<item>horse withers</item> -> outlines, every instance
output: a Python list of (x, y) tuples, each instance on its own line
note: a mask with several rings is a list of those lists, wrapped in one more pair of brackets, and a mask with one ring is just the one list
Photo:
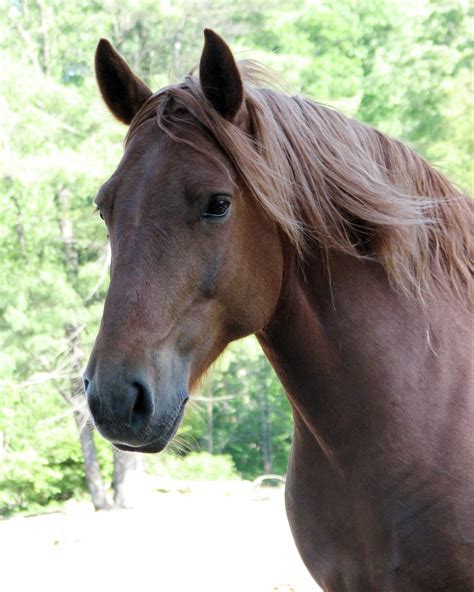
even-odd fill
[(286, 489), (287, 513), (296, 544), (309, 571), (325, 591), (472, 591), (474, 587), (474, 400), (472, 394), (468, 249), (472, 202), (407, 146), (338, 112), (299, 96), (288, 96), (264, 86), (260, 68), (248, 62), (237, 65), (225, 41), (207, 29), (198, 75), (153, 93), (132, 71), (107, 41), (100, 41), (96, 54), (96, 75), (102, 95), (112, 113), (129, 127), (123, 158), (114, 174), (101, 188), (95, 201), (109, 231), (112, 256), (111, 279), (100, 329), (84, 378), (88, 403), (97, 429), (119, 449), (148, 452), (162, 451), (178, 429), (191, 388), (230, 342), (254, 333), (284, 386), (294, 414), (294, 435)]

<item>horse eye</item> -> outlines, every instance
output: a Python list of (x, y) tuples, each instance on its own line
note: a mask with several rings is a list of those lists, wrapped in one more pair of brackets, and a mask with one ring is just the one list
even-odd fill
[(104, 217), (101, 211), (99, 209), (99, 215), (102, 220), (104, 220)]
[(229, 198), (215, 196), (217, 197), (212, 197), (208, 204), (205, 212), (203, 217), (210, 218), (223, 217), (227, 214), (230, 204)]

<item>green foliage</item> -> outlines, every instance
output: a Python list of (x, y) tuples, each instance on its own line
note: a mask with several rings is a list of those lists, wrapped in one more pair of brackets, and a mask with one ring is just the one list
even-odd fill
[[(252, 479), (265, 472), (286, 473), (289, 451), (291, 443), (292, 421), (289, 406), (279, 382), (254, 338), (249, 338), (232, 344), (214, 366), (209, 378), (200, 395), (196, 396), (187, 413), (184, 426), (188, 433), (201, 447), (218, 454), (226, 453), (231, 455), (239, 472), (246, 478)], [(265, 467), (265, 448), (267, 450), (269, 465)]]
[(220, 454), (212, 455), (203, 451), (201, 452), (192, 452), (183, 457), (169, 454), (165, 454), (145, 457), (145, 467), (147, 472), (153, 475), (161, 477), (166, 477), (181, 480), (232, 480), (240, 478), (231, 456)]
[[(70, 406), (63, 400), (71, 394), (71, 377), (78, 375), (72, 359), (67, 327), (77, 329), (84, 352), (89, 351), (96, 333), (107, 285), (107, 250), (105, 230), (93, 210), (93, 195), (119, 162), (124, 129), (107, 114), (93, 80), (93, 54), (98, 38), (108, 36), (154, 89), (180, 78), (198, 62), (204, 26), (212, 26), (232, 44), (239, 58), (255, 57), (281, 74), (291, 90), (309, 94), (406, 141), (450, 173), (460, 185), (472, 190), (474, 182), (472, 111), (472, 8), (464, 0), (405, 2), (390, 0), (284, 0), (250, 4), (243, 0), (203, 3), (198, 0), (78, 1), (0, 0), (0, 247), (2, 254), (0, 265), (0, 384), (3, 390), (0, 411), (0, 512), (4, 513), (77, 495), (85, 489), (80, 448)], [(284, 474), (291, 440), (291, 413), (281, 388), (254, 339), (234, 344), (218, 363), (186, 417), (181, 433), (184, 440), (214, 453), (230, 455), (238, 473), (251, 478), (268, 469)], [(189, 473), (234, 475), (234, 469), (220, 458), (207, 470), (205, 458), (191, 453), (181, 461)], [(105, 479), (110, 482), (112, 469), (110, 446), (98, 438), (99, 456)]]
[[(44, 386), (39, 385), (34, 391), (28, 393), (23, 389), (3, 388), (2, 404), (3, 408), (0, 418), (0, 433), (3, 437), (2, 454), (0, 465), (0, 515), (7, 515), (14, 510), (29, 510), (77, 495), (85, 490), (85, 486), (81, 451), (69, 410), (59, 397), (52, 397)], [(55, 417), (67, 419), (59, 423)]]

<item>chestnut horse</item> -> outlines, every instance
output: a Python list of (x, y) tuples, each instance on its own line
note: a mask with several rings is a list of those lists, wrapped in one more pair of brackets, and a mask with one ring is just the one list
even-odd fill
[(191, 387), (231, 341), (254, 333), (288, 393), (294, 417), (294, 436), (286, 489), (287, 514), (299, 552), (312, 575), (325, 591), (472, 591), (474, 587), (474, 399), (470, 393), (470, 341), (468, 241), (472, 210), (470, 200), (407, 146), (318, 103), (267, 88), (262, 71), (249, 62), (237, 65), (225, 41), (207, 29), (198, 75), (153, 93), (132, 71), (107, 41), (100, 41), (96, 55), (97, 80), (105, 102), (118, 120), (130, 125), (123, 158), (113, 176), (101, 187), (96, 202), (109, 232), (112, 255), (111, 280), (100, 329), (84, 378), (89, 407), (99, 432), (121, 450), (155, 452), (162, 450), (176, 433)]

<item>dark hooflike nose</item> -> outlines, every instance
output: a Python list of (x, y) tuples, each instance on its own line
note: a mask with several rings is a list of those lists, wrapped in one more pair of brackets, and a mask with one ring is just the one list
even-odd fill
[(141, 441), (140, 436), (150, 422), (155, 410), (154, 399), (151, 389), (146, 380), (142, 378), (136, 378), (129, 380), (112, 377), (97, 376), (90, 380), (85, 374), (83, 380), (89, 408), (97, 428), (102, 435), (112, 441), (119, 443), (124, 441), (133, 445), (135, 439)]

